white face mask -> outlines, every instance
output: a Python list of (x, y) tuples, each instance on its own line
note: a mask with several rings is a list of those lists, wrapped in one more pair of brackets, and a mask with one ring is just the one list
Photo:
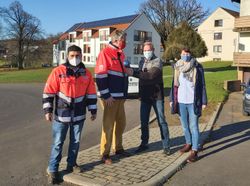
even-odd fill
[(81, 59), (79, 58), (71, 58), (73, 59), (69, 59), (69, 63), (73, 66), (76, 66), (80, 64), (81, 63)]
[(150, 60), (153, 55), (153, 51), (144, 51), (143, 53), (145, 58), (148, 60)]

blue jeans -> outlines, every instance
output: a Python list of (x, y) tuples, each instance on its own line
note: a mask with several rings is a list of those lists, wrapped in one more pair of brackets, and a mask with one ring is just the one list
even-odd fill
[(69, 140), (68, 156), (67, 161), (68, 165), (72, 166), (76, 166), (76, 161), (79, 149), (79, 147), (83, 125), (84, 122), (80, 122), (71, 124), (64, 124), (60, 122), (54, 120), (52, 126), (53, 141), (49, 163), (49, 172), (57, 172), (58, 170), (59, 164), (61, 160), (62, 156), (62, 151), (64, 142), (67, 134), (68, 128), (70, 129)]
[(148, 103), (141, 101), (140, 111), (141, 127), (141, 145), (146, 145), (148, 144), (149, 136), (149, 120), (151, 108), (153, 106), (155, 112), (157, 117), (158, 124), (160, 128), (161, 136), (163, 147), (164, 148), (169, 148), (170, 146), (169, 134), (168, 125), (165, 119), (164, 110), (164, 101), (162, 100), (157, 100), (151, 103)]
[(192, 150), (198, 151), (199, 141), (199, 134), (198, 119), (197, 115), (194, 112), (194, 105), (192, 104), (187, 104), (179, 103), (180, 117), (181, 122), (183, 130), (185, 136), (186, 144), (191, 144), (192, 146)]

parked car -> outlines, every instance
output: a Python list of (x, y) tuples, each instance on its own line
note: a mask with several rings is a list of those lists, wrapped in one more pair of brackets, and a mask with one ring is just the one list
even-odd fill
[(247, 83), (243, 83), (240, 85), (244, 87), (243, 98), (242, 107), (243, 105), (242, 110), (242, 114), (246, 116), (248, 116), (250, 113), (250, 81)]

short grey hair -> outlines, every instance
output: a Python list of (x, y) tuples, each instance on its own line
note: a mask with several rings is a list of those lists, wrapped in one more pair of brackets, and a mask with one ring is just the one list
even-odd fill
[(111, 35), (111, 40), (112, 42), (122, 39), (120, 38), (125, 38), (127, 34), (122, 30), (116, 30), (112, 36)]
[(152, 42), (151, 41), (147, 41), (145, 42), (144, 43), (144, 48), (147, 44), (148, 45), (150, 46), (152, 50), (154, 50), (154, 46)]

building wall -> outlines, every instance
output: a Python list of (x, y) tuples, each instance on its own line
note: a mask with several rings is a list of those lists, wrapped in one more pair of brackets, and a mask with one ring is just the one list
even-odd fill
[(250, 14), (250, 1), (248, 0), (241, 0), (240, 7), (240, 16), (249, 16)]
[(155, 50), (155, 55), (160, 57), (160, 37), (158, 33), (149, 21), (147, 17), (143, 14), (126, 30), (127, 36), (127, 45), (125, 49), (124, 50), (125, 53), (128, 58), (131, 59), (131, 64), (135, 64), (136, 66), (137, 60), (134, 58), (137, 58), (139, 62), (140, 60), (143, 56), (144, 55), (135, 55), (134, 52), (134, 44), (139, 43), (137, 44), (142, 43), (140, 44), (144, 43), (139, 41), (134, 41), (134, 31), (137, 30), (149, 32), (153, 33), (152, 34), (152, 43), (154, 44)]
[[(148, 32), (152, 32), (152, 41), (155, 47), (155, 54), (160, 57), (160, 37), (158, 33), (154, 28), (147, 18), (144, 14), (143, 14), (138, 17), (137, 17), (135, 21), (130, 24), (130, 25), (125, 31), (127, 34), (127, 42), (126, 47), (124, 50), (126, 57), (130, 60), (131, 64), (138, 64), (138, 63), (143, 55), (135, 55), (134, 52), (134, 45), (135, 43), (139, 43), (143, 44), (143, 42), (134, 41), (134, 31), (137, 30)], [(90, 44), (91, 50), (90, 54), (85, 54), (83, 53), (83, 56), (90, 57), (90, 62), (83, 61), (86, 65), (91, 66), (95, 66), (96, 62), (96, 60), (100, 51), (100, 43), (104, 43), (108, 44), (111, 39), (109, 36), (108, 41), (100, 41), (99, 37), (95, 38), (91, 38), (90, 42), (83, 42), (83, 38), (79, 39), (76, 39), (75, 42), (71, 42), (68, 40), (66, 40), (66, 49), (71, 45), (75, 44), (76, 45), (80, 47), (81, 47), (82, 51), (83, 51), (83, 44)], [(67, 51), (62, 51), (62, 49), (59, 53), (59, 64), (63, 64), (66, 60), (66, 56), (65, 55)], [(75, 32), (71, 32), (68, 34), (76, 34)], [(62, 57), (64, 54), (64, 60)], [(110, 30), (108, 26), (107, 29), (109, 29)], [(136, 62), (135, 58), (137, 58)], [(55, 58), (54, 61), (56, 61)], [(104, 29), (106, 28), (101, 28)]]
[(250, 52), (250, 32), (242, 32), (244, 33), (240, 33), (239, 42), (239, 52)]
[[(224, 61), (232, 61), (233, 59), (233, 54), (236, 50), (236, 45), (238, 36), (238, 32), (233, 32), (234, 24), (234, 17), (221, 8), (219, 8), (209, 16), (198, 28), (198, 32), (201, 36), (205, 42), (208, 49), (208, 53), (207, 56), (197, 59), (201, 62), (207, 61), (211, 61), (214, 59), (219, 58)], [(222, 39), (220, 40), (214, 40), (214, 33), (218, 33), (219, 32), (223, 33), (222, 34)], [(215, 20), (219, 20), (222, 19), (223, 21), (223, 26), (219, 27), (215, 27), (214, 24), (215, 24)], [(222, 47), (222, 51), (220, 52), (214, 52), (213, 47), (217, 45), (221, 45)]]

